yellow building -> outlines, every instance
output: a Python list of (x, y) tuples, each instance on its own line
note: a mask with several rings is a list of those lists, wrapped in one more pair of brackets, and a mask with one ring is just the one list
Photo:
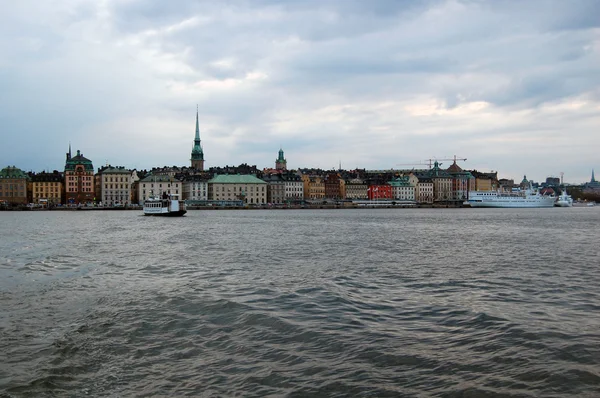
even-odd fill
[(305, 199), (315, 200), (324, 199), (325, 197), (325, 183), (322, 177), (312, 177), (307, 175), (303, 175), (302, 179), (304, 183), (304, 195)]
[(31, 177), (31, 184), (32, 200), (34, 204), (45, 206), (51, 206), (63, 203), (64, 194), (63, 193), (64, 189), (63, 176), (60, 172), (56, 171), (52, 173), (45, 173), (45, 172), (36, 174)]

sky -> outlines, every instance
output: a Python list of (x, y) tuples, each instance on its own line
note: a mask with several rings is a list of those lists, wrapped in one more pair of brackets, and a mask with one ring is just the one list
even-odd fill
[(245, 164), (273, 168), (280, 148), (284, 149), (288, 167), (392, 169), (422, 168), (427, 159), (439, 159), (443, 167), (450, 166), (453, 155), (468, 160), (458, 162), (462, 168), (497, 172), (500, 178), (541, 180), (564, 173), (565, 183), (589, 182), (593, 168), (600, 176), (600, 2), (593, 0), (548, 1), (408, 0), (165, 1), (161, 0), (22, 0), (3, 3), (0, 24), (0, 168), (12, 164), (26, 171), (63, 170), (69, 143), (98, 167), (107, 164), (143, 169), (166, 165), (188, 166), (194, 138), (197, 106), (206, 167)]

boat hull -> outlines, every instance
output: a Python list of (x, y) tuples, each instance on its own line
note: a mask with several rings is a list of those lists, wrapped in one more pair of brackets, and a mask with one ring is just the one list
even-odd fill
[(564, 201), (557, 201), (555, 204), (556, 207), (572, 207), (572, 202)]
[(554, 206), (553, 200), (548, 203), (532, 202), (534, 203), (522, 202), (474, 202), (468, 201), (464, 203), (471, 207), (476, 208), (550, 208)]
[(179, 217), (184, 215), (188, 212), (185, 210), (181, 210), (177, 211), (174, 211), (162, 213), (144, 213), (145, 216), (167, 217)]

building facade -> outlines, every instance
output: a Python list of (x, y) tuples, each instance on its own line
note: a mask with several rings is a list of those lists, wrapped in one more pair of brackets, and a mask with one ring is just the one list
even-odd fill
[(368, 200), (368, 185), (362, 179), (358, 178), (354, 178), (346, 182), (345, 186), (346, 190), (346, 199), (357, 200)]
[(163, 193), (178, 195), (182, 195), (182, 182), (176, 178), (165, 175), (154, 175), (150, 174), (139, 181), (138, 188), (138, 196), (139, 204), (143, 204), (144, 201), (151, 197), (162, 197)]
[(298, 174), (292, 173), (281, 174), (284, 181), (285, 198), (284, 198), (286, 202), (298, 202), (303, 201), (304, 197), (304, 186), (303, 182), (301, 178)]
[(392, 188), (392, 193), (393, 199), (403, 201), (415, 201), (416, 184), (418, 180), (413, 174), (411, 180), (411, 176), (400, 176), (396, 178), (389, 182), (389, 184)]
[(28, 203), (28, 197), (27, 186), (30, 181), (30, 177), (20, 169), (14, 166), (8, 166), (0, 171), (0, 203), (10, 205), (24, 205)]
[(44, 172), (35, 174), (31, 176), (32, 203), (46, 207), (52, 207), (63, 203), (64, 178), (61, 172), (55, 171), (52, 173), (48, 173)]
[(343, 180), (338, 173), (328, 173), (324, 180), (325, 198), (338, 200), (345, 199), (344, 193), (343, 184), (345, 188), (345, 185)]
[(132, 202), (132, 171), (123, 167), (108, 167), (100, 172), (101, 196), (101, 200), (104, 206), (129, 206)]
[(416, 201), (420, 203), (433, 203), (434, 197), (434, 185), (432, 179), (424, 176), (418, 177), (418, 181), (416, 189)]
[(304, 198), (308, 200), (321, 200), (325, 198), (325, 185), (323, 180), (320, 176), (316, 176), (302, 175), (302, 179), (304, 186)]
[(263, 176), (262, 180), (267, 183), (267, 202), (275, 204), (281, 204), (285, 202), (285, 182), (280, 174), (269, 174)]
[(207, 201), (209, 197), (208, 196), (208, 181), (211, 179), (206, 175), (189, 175), (184, 178), (182, 182), (183, 199), (190, 201)]
[(370, 185), (367, 190), (368, 200), (389, 200), (393, 199), (392, 188), (389, 184), (383, 184), (381, 185)]
[(208, 190), (209, 200), (218, 201), (232, 201), (241, 200), (246, 204), (267, 204), (267, 183), (253, 175), (217, 175), (208, 182)]
[(71, 157), (71, 147), (66, 155), (66, 160), (64, 176), (65, 192), (65, 199), (67, 204), (77, 204), (92, 203), (95, 197), (94, 176), (94, 170), (92, 161), (84, 157), (80, 150), (77, 150), (77, 156)]

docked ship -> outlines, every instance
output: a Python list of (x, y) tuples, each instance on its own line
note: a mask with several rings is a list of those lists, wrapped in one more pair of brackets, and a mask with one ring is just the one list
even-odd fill
[(178, 199), (178, 195), (164, 193), (162, 197), (152, 197), (144, 201), (143, 210), (144, 215), (151, 216), (160, 216), (173, 217), (182, 216), (187, 212), (185, 202)]
[(473, 191), (469, 192), (468, 200), (463, 204), (473, 207), (517, 208), (534, 208), (553, 207), (557, 198), (553, 195), (542, 195), (538, 192), (528, 190), (524, 191), (505, 192), (491, 191)]
[(573, 205), (573, 201), (571, 196), (567, 194), (566, 190), (565, 189), (557, 199), (555, 203), (555, 206), (560, 207), (572, 207)]

